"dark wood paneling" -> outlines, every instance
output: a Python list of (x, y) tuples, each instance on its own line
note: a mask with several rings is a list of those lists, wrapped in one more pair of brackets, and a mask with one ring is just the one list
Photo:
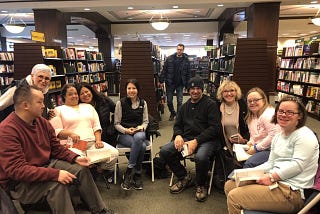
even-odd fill
[(158, 104), (156, 97), (154, 82), (153, 66), (152, 57), (152, 46), (151, 42), (147, 41), (123, 41), (122, 44), (122, 61), (121, 74), (120, 93), (120, 97), (126, 96), (125, 82), (129, 79), (137, 79), (141, 87), (140, 97), (146, 100), (148, 107), (149, 114), (151, 114), (154, 118), (159, 119), (157, 108)]

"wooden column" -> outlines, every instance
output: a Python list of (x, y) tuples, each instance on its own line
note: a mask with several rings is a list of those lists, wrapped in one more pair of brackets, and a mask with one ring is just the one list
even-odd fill
[(121, 73), (120, 96), (121, 98), (126, 96), (126, 91), (125, 84), (128, 79), (137, 79), (141, 87), (140, 97), (146, 100), (148, 106), (148, 110), (151, 115), (158, 120), (160, 119), (157, 109), (158, 103), (156, 96), (154, 81), (154, 69), (153, 65), (151, 51), (152, 53), (152, 43), (149, 41), (122, 41), (122, 62)]
[(251, 5), (248, 9), (247, 14), (247, 24), (248, 28), (247, 32), (248, 38), (261, 38), (267, 40), (267, 56), (266, 60), (268, 64), (267, 78), (266, 79), (267, 83), (266, 92), (270, 92), (275, 91), (276, 87), (276, 64), (277, 50), (278, 32), (279, 20), (280, 2), (273, 3), (255, 3)]
[(47, 46), (56, 46), (67, 47), (67, 28), (66, 28), (68, 17), (63, 13), (57, 10), (53, 9), (33, 9), (34, 13), (35, 31), (41, 32), (45, 34), (45, 41), (44, 45)]
[(101, 28), (98, 29), (95, 33), (98, 40), (98, 47), (99, 51), (103, 54), (105, 63), (106, 65), (106, 70), (109, 71), (113, 71), (115, 67), (114, 48), (114, 41), (113, 37), (110, 32), (111, 32), (111, 24), (108, 25), (110, 26), (106, 27), (110, 29), (109, 30), (105, 30)]

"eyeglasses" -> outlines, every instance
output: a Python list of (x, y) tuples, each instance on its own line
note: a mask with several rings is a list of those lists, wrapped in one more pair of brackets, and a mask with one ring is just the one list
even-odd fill
[(225, 94), (232, 93), (236, 92), (236, 90), (232, 89), (230, 90), (224, 90), (223, 93)]
[(296, 114), (300, 114), (300, 112), (286, 111), (285, 111), (281, 109), (280, 108), (277, 112), (278, 115), (284, 115), (290, 117), (294, 116)]
[(247, 100), (247, 102), (248, 104), (253, 103), (257, 103), (258, 101), (264, 99), (262, 98), (256, 98), (258, 99), (253, 99)]
[(45, 79), (43, 80), (48, 81), (52, 80), (51, 79), (50, 77), (44, 77), (43, 75), (40, 75), (36, 77), (39, 78), (41, 80)]

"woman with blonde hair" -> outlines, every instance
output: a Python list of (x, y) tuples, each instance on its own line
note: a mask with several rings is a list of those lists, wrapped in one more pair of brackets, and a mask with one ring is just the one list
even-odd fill
[(271, 122), (272, 117), (274, 116), (275, 110), (269, 103), (266, 95), (263, 90), (257, 87), (254, 87), (248, 91), (247, 96), (248, 113), (246, 117), (246, 122), (247, 122), (250, 134), (250, 140), (246, 143), (250, 146), (247, 152), (252, 155), (244, 164), (244, 168), (254, 167), (263, 163), (267, 161), (269, 156), (270, 150), (271, 142), (273, 138), (280, 130), (280, 126)]

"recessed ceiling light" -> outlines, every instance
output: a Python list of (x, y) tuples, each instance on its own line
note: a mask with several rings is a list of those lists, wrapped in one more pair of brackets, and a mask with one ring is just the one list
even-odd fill
[(128, 17), (128, 20), (132, 20), (133, 18), (132, 17)]
[(90, 11), (92, 9), (88, 8), (84, 8), (84, 11)]
[(196, 13), (200, 13), (202, 11), (198, 10), (193, 11)]
[(225, 5), (221, 4), (216, 5), (219, 7), (223, 7)]
[(4, 10), (0, 11), (3, 13), (8, 13), (8, 11)]
[(317, 1), (311, 1), (310, 4), (317, 4), (319, 2)]
[(126, 9), (131, 10), (133, 10), (135, 8), (131, 6), (127, 6), (129, 7)]
[(182, 36), (186, 37), (190, 37), (192, 35), (186, 34)]
[(180, 7), (176, 5), (175, 5), (171, 7), (174, 9), (178, 9)]

